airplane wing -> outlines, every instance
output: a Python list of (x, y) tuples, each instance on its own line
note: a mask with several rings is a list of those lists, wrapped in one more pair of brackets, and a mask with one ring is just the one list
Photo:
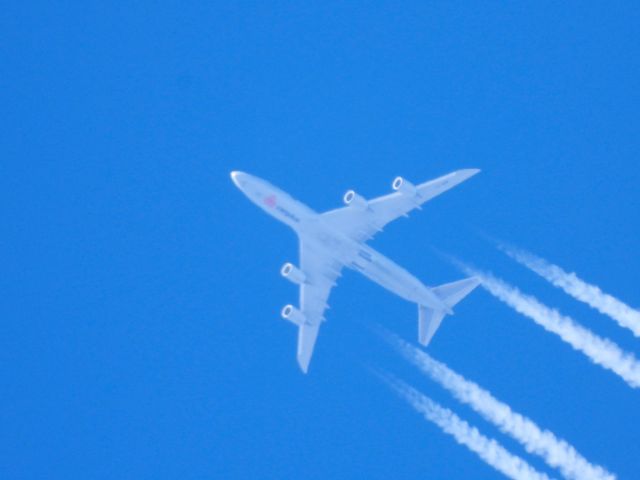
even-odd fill
[(300, 286), (300, 309), (305, 318), (305, 322), (299, 325), (297, 352), (297, 360), (303, 372), (307, 372), (321, 324), (324, 320), (324, 312), (328, 307), (327, 301), (331, 290), (340, 274), (342, 265), (324, 253), (320, 252), (302, 238), (300, 238), (300, 267), (306, 276), (306, 282)]
[(466, 169), (456, 171), (433, 180), (415, 186), (405, 183), (405, 187), (393, 193), (373, 199), (368, 201), (365, 209), (355, 204), (329, 211), (321, 215), (323, 220), (338, 230), (358, 241), (365, 241), (370, 239), (378, 232), (382, 230), (385, 225), (399, 217), (406, 216), (412, 210), (419, 207), (424, 203), (464, 181), (480, 171), (476, 169)]

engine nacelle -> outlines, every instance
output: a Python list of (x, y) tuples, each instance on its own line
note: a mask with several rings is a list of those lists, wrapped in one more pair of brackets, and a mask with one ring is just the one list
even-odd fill
[(353, 190), (348, 190), (345, 194), (343, 198), (344, 203), (349, 206), (363, 210), (367, 210), (369, 208), (368, 201), (363, 197), (359, 195)]
[(393, 180), (392, 184), (392, 188), (397, 191), (405, 195), (413, 197), (413, 196), (417, 196), (418, 192), (416, 186), (402, 177), (398, 176)]
[(282, 318), (291, 322), (299, 326), (306, 324), (306, 319), (303, 313), (299, 310), (290, 304), (282, 308), (281, 314)]
[(306, 282), (306, 278), (305, 274), (291, 263), (287, 262), (282, 267), (280, 271), (281, 275), (288, 280), (295, 284), (300, 285)]

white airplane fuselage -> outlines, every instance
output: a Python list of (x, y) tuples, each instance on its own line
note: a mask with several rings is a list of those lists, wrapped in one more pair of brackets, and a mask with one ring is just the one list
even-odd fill
[(450, 306), (446, 304), (426, 286), (412, 274), (366, 244), (355, 240), (332, 228), (323, 221), (322, 216), (288, 194), (260, 178), (241, 172), (232, 172), (232, 178), (237, 187), (253, 202), (269, 214), (292, 228), (305, 242), (324, 252), (342, 265), (358, 272), (391, 292), (408, 301), (452, 314)]

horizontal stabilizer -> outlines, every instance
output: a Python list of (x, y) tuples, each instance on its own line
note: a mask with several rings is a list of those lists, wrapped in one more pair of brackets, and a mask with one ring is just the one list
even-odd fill
[[(462, 280), (446, 284), (433, 288), (432, 291), (442, 300), (444, 304), (450, 308), (457, 304), (475, 288), (481, 283), (477, 277), (470, 277)], [(420, 344), (427, 346), (438, 328), (447, 312), (443, 310), (439, 310), (419, 305), (419, 314), (418, 337)]]
[(458, 281), (446, 284), (433, 288), (433, 292), (450, 307), (454, 306), (458, 303), (476, 287), (480, 284), (480, 280), (476, 277), (471, 277)]
[(419, 316), (418, 335), (419, 343), (425, 346), (427, 346), (441, 323), (445, 315), (445, 312), (441, 310), (436, 310), (419, 305)]

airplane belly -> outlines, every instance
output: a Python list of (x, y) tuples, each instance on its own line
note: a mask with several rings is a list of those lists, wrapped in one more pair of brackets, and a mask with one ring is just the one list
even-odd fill
[(324, 257), (332, 260), (341, 267), (346, 266), (351, 266), (350, 263), (354, 255), (354, 250), (353, 245), (340, 236), (328, 230), (318, 221), (317, 217), (309, 216), (305, 220), (297, 231), (299, 236), (305, 243), (313, 248)]
[(408, 272), (385, 258), (371, 253), (361, 249), (349, 266), (384, 288), (404, 299), (416, 303), (420, 303), (425, 287), (420, 281)]
[(322, 224), (317, 222), (315, 218), (311, 217), (310, 221), (305, 224), (304, 233), (317, 248), (340, 264), (357, 271), (389, 291), (410, 302), (426, 305), (439, 306), (439, 302), (425, 285), (413, 275), (384, 256), (366, 245), (358, 244), (342, 237), (329, 230), (324, 229)]

